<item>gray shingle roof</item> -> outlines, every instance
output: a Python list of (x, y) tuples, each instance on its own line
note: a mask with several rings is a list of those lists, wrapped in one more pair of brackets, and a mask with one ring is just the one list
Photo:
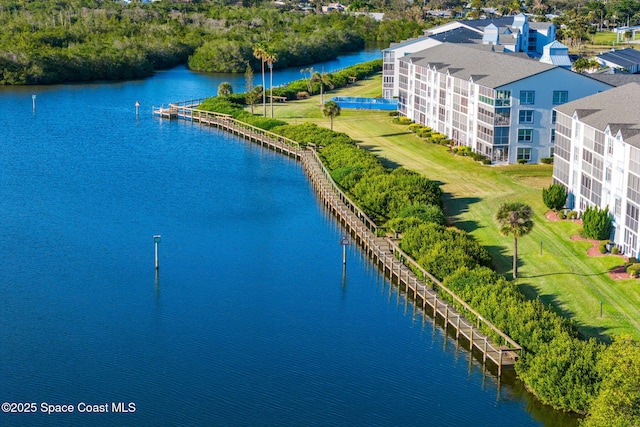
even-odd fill
[(594, 73), (589, 75), (589, 77), (604, 82), (613, 86), (620, 86), (625, 85), (631, 83), (640, 83), (640, 74), (630, 74), (622, 73), (604, 74)]
[(624, 68), (628, 68), (638, 64), (640, 64), (640, 51), (636, 50), (632, 48), (626, 48), (621, 50), (607, 52), (597, 55), (597, 57), (608, 62), (616, 64)]
[(603, 131), (609, 126), (613, 135), (620, 131), (625, 142), (640, 148), (640, 113), (638, 109), (640, 102), (640, 83), (629, 83), (629, 84), (611, 89), (558, 106), (555, 109), (566, 115), (571, 116), (576, 113), (580, 121), (598, 130)]
[(424, 66), (428, 65), (435, 66), (438, 71), (444, 73), (448, 71), (455, 77), (467, 80), (474, 75), (474, 82), (487, 87), (498, 88), (507, 84), (556, 68), (556, 66), (542, 63), (510, 54), (490, 52), (483, 49), (474, 48), (470, 45), (443, 43), (412, 55), (405, 56), (399, 61), (410, 61), (417, 65)]

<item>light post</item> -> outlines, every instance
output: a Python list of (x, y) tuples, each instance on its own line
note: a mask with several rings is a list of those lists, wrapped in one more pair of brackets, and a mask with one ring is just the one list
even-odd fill
[(161, 240), (161, 236), (159, 235), (155, 235), (153, 236), (155, 248), (155, 267), (157, 271), (159, 269), (158, 252), (158, 246)]

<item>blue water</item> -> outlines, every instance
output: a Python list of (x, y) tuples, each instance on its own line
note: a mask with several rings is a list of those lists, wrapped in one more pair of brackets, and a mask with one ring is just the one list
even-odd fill
[[(0, 413), (0, 425), (129, 425), (133, 426), (198, 425), (342, 425), (568, 425), (572, 421), (539, 405), (512, 380), (499, 381), (418, 310), (373, 268), (356, 247), (349, 247), (346, 270), (342, 265), (341, 229), (319, 204), (298, 162), (220, 132), (194, 124), (162, 120), (151, 116), (151, 106), (209, 95), (226, 76), (196, 74), (179, 67), (146, 80), (119, 83), (0, 89), (0, 254), (0, 402), (35, 403), (36, 413)], [(44, 405), (72, 405), (74, 413), (43, 414)], [(159, 272), (155, 272), (153, 236), (160, 233)], [(297, 69), (274, 74), (274, 82), (294, 80)], [(80, 413), (83, 403), (109, 410), (105, 413)], [(136, 118), (133, 105), (137, 100), (142, 106)], [(36, 94), (36, 110), (32, 108), (32, 94)]]

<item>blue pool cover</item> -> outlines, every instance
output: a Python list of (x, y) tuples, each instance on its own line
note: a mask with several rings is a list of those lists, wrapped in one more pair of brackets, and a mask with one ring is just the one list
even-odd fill
[(334, 101), (342, 108), (351, 109), (389, 110), (390, 111), (397, 110), (397, 99), (372, 98), (356, 97), (335, 97), (330, 99)]

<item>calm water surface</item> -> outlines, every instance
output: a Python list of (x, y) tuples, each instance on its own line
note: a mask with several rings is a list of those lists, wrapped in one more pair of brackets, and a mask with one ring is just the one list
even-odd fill
[[(233, 425), (450, 425), (573, 425), (573, 421), (534, 403), (517, 382), (496, 380), (400, 294), (353, 247), (349, 250), (346, 271), (342, 267), (341, 230), (319, 205), (298, 163), (212, 129), (151, 117), (151, 106), (214, 94), (220, 81), (231, 81), (238, 91), (244, 87), (243, 77), (196, 74), (179, 67), (140, 82), (0, 89), (0, 261), (0, 402), (36, 402), (37, 414), (0, 413), (0, 425)], [(327, 71), (379, 56), (379, 52), (364, 52), (325, 65)], [(73, 414), (42, 414), (42, 403), (74, 405)], [(80, 403), (105, 405), (109, 413), (78, 413)], [(282, 71), (273, 76), (276, 84), (300, 78), (299, 70)], [(153, 234), (161, 234), (159, 275), (154, 268)], [(112, 413), (118, 402), (135, 404), (135, 412)], [(132, 105), (138, 100), (141, 105), (138, 118)], [(37, 94), (36, 111), (32, 110), (32, 94)]]

